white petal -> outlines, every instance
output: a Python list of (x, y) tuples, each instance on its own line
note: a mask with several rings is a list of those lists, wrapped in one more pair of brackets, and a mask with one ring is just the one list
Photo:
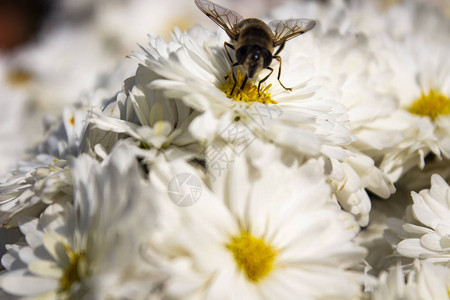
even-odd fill
[(7, 275), (1, 280), (2, 288), (7, 292), (15, 295), (24, 296), (38, 296), (54, 290), (58, 289), (59, 285), (58, 281), (51, 279), (24, 275), (24, 276), (12, 273)]
[(424, 248), (421, 243), (420, 239), (407, 239), (400, 242), (397, 247), (397, 251), (401, 254), (407, 257), (418, 258), (423, 258), (434, 257), (438, 256), (436, 252), (433, 252)]
[(33, 273), (36, 275), (44, 277), (51, 278), (58, 280), (58, 279), (62, 278), (63, 274), (64, 274), (64, 270), (61, 269), (61, 266), (54, 262), (48, 261), (39, 260), (31, 263), (28, 265), (28, 269)]

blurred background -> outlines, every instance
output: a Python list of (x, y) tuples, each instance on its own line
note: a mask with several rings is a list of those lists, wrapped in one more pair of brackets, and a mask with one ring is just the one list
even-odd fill
[[(171, 31), (175, 24), (182, 30), (188, 29), (196, 23), (215, 30), (217, 26), (198, 10), (193, 0), (0, 0), (0, 176), (4, 174), (26, 155), (26, 150), (31, 148), (44, 137), (45, 124), (49, 124), (61, 116), (63, 107), (78, 100), (100, 84), (105, 75), (119, 69), (116, 81), (108, 79), (114, 91), (121, 89), (121, 82), (128, 76), (132, 76), (137, 64), (126, 56), (139, 49), (138, 44), (146, 46), (148, 34), (169, 40)], [(245, 17), (264, 17), (275, 7), (287, 2), (282, 0), (216, 0), (215, 2), (238, 12)], [(448, 15), (450, 15), (450, 0), (428, 0)], [(373, 0), (381, 9), (386, 9), (400, 0)]]

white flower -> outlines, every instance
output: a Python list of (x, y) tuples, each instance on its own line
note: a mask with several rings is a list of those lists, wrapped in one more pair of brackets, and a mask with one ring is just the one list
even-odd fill
[[(191, 130), (199, 139), (211, 140), (220, 135), (220, 130), (234, 122), (244, 123), (257, 137), (266, 141), (272, 141), (276, 144), (301, 154), (316, 156), (322, 152), (342, 158), (346, 156), (338, 146), (351, 142), (345, 122), (347, 118), (343, 107), (336, 102), (336, 95), (328, 89), (322, 87), (319, 79), (313, 77), (313, 67), (304, 57), (298, 56), (298, 51), (283, 52), (284, 61), (281, 79), (286, 86), (294, 87), (292, 92), (287, 91), (280, 85), (275, 76), (270, 76), (261, 89), (261, 97), (258, 97), (257, 87), (248, 84), (242, 93), (234, 93), (235, 101), (226, 96), (231, 92), (233, 84), (230, 75), (228, 81), (224, 78), (230, 71), (230, 64), (223, 46), (224, 36), (214, 34), (199, 27), (186, 34), (182, 34), (178, 29), (174, 32), (173, 41), (166, 43), (162, 39), (150, 37), (150, 43), (145, 55), (135, 54), (136, 58), (144, 65), (160, 76), (152, 82), (151, 86), (163, 90), (168, 97), (181, 99), (189, 106), (203, 113), (193, 124)], [(258, 79), (262, 79), (266, 74), (258, 74)], [(237, 80), (242, 83), (243, 77), (237, 76)], [(270, 88), (266, 89), (270, 83)]]
[[(37, 216), (50, 204), (60, 201), (72, 201), (72, 182), (71, 171), (66, 160), (78, 155), (85, 131), (89, 107), (104, 105), (106, 95), (111, 93), (106, 86), (100, 85), (94, 94), (64, 108), (62, 119), (47, 119), (44, 140), (29, 153), (30, 158), (19, 163), (17, 167), (4, 177), (3, 181), (0, 185), (0, 222), (2, 226), (11, 227), (17, 226), (17, 221), (26, 216)], [(118, 73), (123, 74), (121, 68)]]
[[(399, 132), (386, 127), (381, 119), (389, 116), (396, 108), (395, 98), (369, 91), (377, 80), (375, 73), (370, 77), (364, 67), (368, 58), (373, 58), (364, 39), (354, 39), (351, 35), (343, 37), (336, 32), (322, 34), (313, 32), (287, 43), (283, 55), (283, 78), (295, 86), (294, 78), (299, 81), (292, 92), (286, 92), (274, 77), (269, 77), (270, 86), (258, 99), (256, 86), (247, 87), (232, 99), (226, 96), (232, 91), (233, 82), (223, 79), (230, 68), (226, 53), (222, 45), (223, 38), (200, 28), (196, 28), (185, 35), (176, 30), (173, 42), (166, 43), (160, 39), (150, 38), (150, 47), (144, 55), (135, 55), (149, 70), (156, 73), (149, 86), (164, 91), (167, 97), (181, 99), (189, 106), (202, 113), (193, 120), (189, 128), (193, 136), (206, 143), (206, 153), (209, 143), (220, 137), (239, 152), (257, 139), (275, 144), (286, 151), (286, 156), (296, 156), (301, 160), (310, 157), (325, 156), (331, 160), (329, 172), (341, 204), (346, 210), (356, 215), (361, 226), (367, 225), (370, 202), (366, 188), (386, 199), (394, 190), (392, 183), (375, 165), (374, 161), (361, 151), (373, 154), (392, 146), (400, 140)], [(352, 117), (351, 129), (355, 132), (356, 140), (349, 135), (346, 111), (337, 101), (349, 107)], [(383, 99), (383, 105), (374, 105), (374, 99)], [(242, 82), (239, 73), (236, 80)], [(258, 79), (262, 79), (264, 75), (260, 74)], [(354, 146), (348, 146), (354, 140)], [(342, 98), (338, 95), (341, 90)], [(352, 50), (357, 45), (358, 49)]]
[(289, 299), (297, 298), (308, 299), (329, 297), (347, 299), (359, 295), (359, 284), (356, 274), (347, 270), (361, 261), (364, 251), (351, 242), (359, 227), (351, 215), (342, 211), (330, 197), (330, 189), (325, 182), (322, 163), (313, 160), (300, 167), (287, 167), (280, 162), (274, 161), (264, 169), (258, 170), (247, 164), (247, 157), (234, 156), (228, 169), (212, 185), (211, 190), (203, 188), (201, 197), (195, 205), (177, 210), (177, 216), (164, 227), (152, 235), (144, 246), (146, 260), (167, 277), (162, 284), (162, 294), (168, 298), (199, 299)]
[(148, 153), (142, 152), (143, 156), (151, 159), (161, 153), (169, 159), (183, 157), (188, 157), (199, 151), (199, 145), (186, 129), (197, 114), (179, 100), (167, 98), (159, 91), (149, 88), (148, 85), (156, 76), (154, 72), (143, 66), (139, 66), (134, 77), (128, 78), (125, 82), (124, 91), (120, 92), (102, 111), (94, 109), (88, 121), (88, 125), (81, 149), (94, 155), (105, 156), (119, 139), (128, 139), (133, 143), (142, 148), (148, 150)]
[(370, 299), (375, 300), (395, 300), (406, 299), (410, 300), (429, 299), (449, 299), (448, 290), (450, 286), (450, 269), (441, 266), (437, 266), (424, 262), (420, 262), (416, 260), (414, 263), (413, 270), (408, 271), (404, 271), (400, 265), (392, 268), (387, 272), (383, 272), (379, 277), (379, 281), (375, 289), (370, 295)]
[(12, 57), (9, 63), (10, 69), (26, 72), (30, 78), (26, 91), (29, 96), (29, 103), (35, 105), (35, 110), (41, 113), (51, 113), (58, 114), (64, 106), (77, 100), (83, 91), (94, 88), (98, 81), (101, 74), (114, 68), (117, 63), (117, 57), (113, 55), (107, 55), (106, 47), (89, 25), (79, 26), (73, 26), (62, 24), (42, 34), (42, 39), (21, 49)]
[(371, 208), (371, 200), (366, 190), (370, 190), (377, 195), (384, 198), (388, 198), (395, 190), (385, 174), (376, 167), (373, 159), (366, 155), (356, 152), (348, 151), (349, 154), (346, 160), (340, 162), (334, 159), (330, 159), (332, 170), (329, 177), (334, 192), (339, 202), (343, 209), (355, 215), (358, 222), (361, 226), (367, 226), (369, 222), (369, 215)]
[(40, 114), (34, 113), (28, 108), (28, 93), (24, 90), (28, 84), (28, 75), (18, 70), (13, 71), (8, 68), (6, 57), (0, 56), (0, 95), (1, 93), (0, 104), (2, 108), (0, 115), (1, 121), (0, 132), (0, 176), (5, 175), (20, 159), (24, 159), (25, 149), (29, 148), (35, 143), (39, 141), (40, 137), (37, 131), (36, 124), (40, 122)]
[(397, 219), (388, 219), (390, 229), (399, 236), (400, 240), (395, 250), (401, 255), (406, 257), (423, 259), (431, 262), (446, 263), (450, 261), (449, 239), (450, 233), (450, 189), (447, 183), (438, 175), (431, 176), (431, 189), (422, 190), (418, 193), (412, 192), (413, 204), (407, 212), (404, 221)]
[[(389, 119), (392, 113), (396, 111), (398, 105), (396, 99), (385, 92), (384, 88), (380, 84), (379, 76), (385, 76), (386, 70), (378, 66), (375, 55), (369, 46), (367, 37), (361, 34), (341, 34), (334, 30), (323, 32), (315, 31), (301, 39), (294, 46), (302, 50), (305, 56), (313, 62), (317, 76), (324, 78), (323, 84), (340, 92), (339, 101), (348, 109), (349, 123), (349, 129), (353, 139), (351, 145), (342, 145), (347, 154), (346, 160), (339, 160), (330, 157), (332, 167), (330, 177), (340, 204), (348, 211), (356, 215), (361, 226), (367, 226), (371, 204), (366, 189), (385, 199), (396, 190), (389, 179), (376, 165), (374, 161), (401, 140), (401, 132), (390, 127)], [(292, 46), (286, 45), (287, 50)]]
[(377, 57), (391, 68), (393, 73), (392, 77), (387, 77), (385, 82), (386, 90), (396, 96), (400, 102), (399, 109), (393, 113), (389, 122), (392, 127), (402, 131), (404, 138), (391, 150), (387, 152), (381, 164), (380, 168), (388, 174), (392, 181), (396, 181), (408, 170), (417, 165), (423, 168), (425, 164), (425, 158), (429, 153), (439, 157), (450, 158), (450, 62), (448, 58), (448, 40), (441, 40), (435, 37), (420, 35), (416, 35), (407, 38), (403, 41), (397, 41), (386, 35), (372, 40), (371, 44), (377, 52)]
[(57, 202), (71, 202), (73, 193), (71, 172), (66, 160), (61, 160), (49, 155), (38, 155), (34, 160), (21, 162), (18, 168), (11, 173), (4, 183), (0, 183), (0, 221), (3, 227), (16, 227), (22, 218), (38, 216), (48, 205)]
[(329, 2), (311, 1), (304, 1), (288, 2), (275, 9), (270, 12), (271, 18), (280, 19), (298, 18), (298, 12), (301, 12), (302, 17), (320, 20), (321, 27), (326, 31), (330, 29), (337, 29), (342, 33), (364, 33), (370, 36), (388, 32), (397, 38), (402, 38), (420, 33), (430, 34), (445, 37), (450, 24), (444, 14), (436, 8), (434, 1), (398, 1), (384, 0), (368, 1), (352, 0), (348, 1), (338, 0)]
[(9, 247), (9, 253), (3, 257), (2, 263), (7, 270), (0, 276), (0, 285), (3, 290), (12, 295), (27, 297), (42, 297), (50, 299), (105, 299), (109, 297), (117, 297), (123, 299), (135, 299), (151, 288), (145, 285), (140, 286), (134, 282), (134, 272), (141, 271), (138, 252), (139, 229), (145, 228), (149, 230), (155, 221), (154, 209), (149, 207), (153, 202), (147, 200), (155, 195), (149, 187), (144, 184), (134, 156), (130, 156), (126, 147), (119, 147), (101, 165), (85, 154), (77, 159), (73, 168), (74, 184), (74, 204), (67, 203), (50, 205), (38, 219), (23, 219), (20, 226), (28, 245), (13, 245)]

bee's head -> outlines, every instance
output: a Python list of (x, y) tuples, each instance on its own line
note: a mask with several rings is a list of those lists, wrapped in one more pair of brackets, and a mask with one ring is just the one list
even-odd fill
[(251, 78), (259, 71), (264, 68), (269, 66), (272, 59), (272, 55), (268, 49), (262, 48), (258, 46), (243, 46), (238, 48), (236, 52), (236, 58), (239, 64), (243, 66), (247, 72), (248, 77)]

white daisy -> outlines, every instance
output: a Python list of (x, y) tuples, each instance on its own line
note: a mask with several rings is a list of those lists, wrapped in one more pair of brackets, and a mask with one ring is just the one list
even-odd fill
[(105, 299), (109, 297), (117, 297), (123, 299), (131, 299), (142, 298), (149, 288), (146, 284), (139, 287), (135, 282), (134, 272), (141, 270), (139, 260), (137, 242), (139, 229), (145, 228), (149, 230), (155, 221), (154, 208), (148, 207), (153, 203), (147, 199), (157, 195), (143, 181), (134, 156), (130, 156), (126, 147), (122, 147), (113, 152), (109, 159), (100, 164), (85, 154), (77, 159), (73, 168), (74, 182), (74, 199), (73, 206), (68, 202), (50, 205), (38, 219), (22, 219), (20, 228), (26, 238), (27, 246), (13, 245), (9, 247), (9, 253), (3, 257), (2, 262), (7, 271), (0, 276), (0, 287), (9, 294), (24, 297), (40, 297), (48, 299)]
[(406, 271), (400, 266), (393, 267), (388, 271), (382, 273), (379, 277), (379, 281), (373, 292), (371, 293), (369, 298), (375, 300), (395, 300), (406, 299), (410, 300), (429, 299), (449, 299), (448, 290), (450, 286), (450, 269), (441, 266), (437, 266), (424, 262), (420, 262), (416, 260), (413, 266), (413, 270)]
[[(113, 94), (107, 85), (103, 84), (89, 97), (87, 95), (78, 102), (66, 106), (63, 111), (62, 119), (57, 118), (53, 119), (47, 118), (44, 140), (28, 153), (29, 158), (20, 162), (16, 168), (12, 169), (10, 173), (4, 176), (4, 180), (0, 185), (0, 220), (2, 226), (11, 227), (17, 226), (17, 221), (25, 216), (36, 216), (44, 210), (46, 206), (59, 201), (72, 201), (72, 185), (71, 170), (66, 162), (73, 156), (78, 156), (85, 131), (89, 109), (94, 105), (100, 106)], [(112, 78), (115, 74), (114, 72), (105, 82), (116, 81)], [(119, 73), (123, 75), (123, 69), (118, 69)]]
[(422, 190), (418, 193), (412, 192), (413, 205), (409, 207), (403, 220), (395, 219), (388, 219), (388, 224), (391, 230), (398, 235), (399, 242), (395, 249), (399, 254), (406, 257), (423, 259), (431, 262), (446, 263), (450, 261), (449, 241), (450, 215), (450, 189), (447, 183), (438, 175), (431, 176), (431, 189)]
[(6, 57), (0, 56), (0, 92), (2, 96), (0, 99), (0, 104), (2, 108), (0, 115), (2, 121), (0, 127), (0, 176), (6, 175), (13, 166), (21, 159), (25, 159), (25, 150), (30, 147), (35, 143), (39, 141), (39, 131), (36, 126), (40, 121), (40, 115), (34, 113), (29, 106), (28, 99), (28, 94), (25, 90), (29, 82), (27, 74), (18, 70), (13, 71), (8, 68)]
[(391, 150), (387, 152), (381, 164), (381, 168), (390, 176), (391, 180), (396, 181), (406, 172), (414, 166), (425, 167), (425, 158), (429, 153), (439, 157), (450, 158), (450, 127), (449, 123), (450, 105), (450, 63), (448, 59), (448, 43), (431, 36), (418, 35), (408, 38), (404, 42), (396, 41), (386, 35), (377, 39), (372, 39), (372, 45), (377, 51), (378, 58), (389, 66), (393, 72), (393, 76), (388, 78), (385, 83), (386, 89), (397, 97), (400, 101), (399, 109), (392, 115), (390, 124), (395, 128), (401, 130), (404, 136), (403, 140)]
[[(257, 96), (256, 85), (249, 85), (232, 99), (227, 97), (233, 86), (232, 81), (226, 81), (223, 77), (230, 68), (222, 43), (222, 37), (197, 27), (186, 35), (176, 31), (172, 42), (166, 43), (160, 39), (150, 38), (150, 48), (146, 50), (146, 55), (135, 55), (145, 66), (157, 74), (150, 83), (151, 87), (163, 90), (168, 97), (182, 100), (189, 106), (203, 113), (192, 121), (190, 132), (198, 139), (206, 142), (205, 152), (211, 149), (208, 144), (219, 137), (240, 152), (256, 139), (273, 143), (286, 150), (286, 155), (295, 155), (299, 158), (325, 156), (331, 160), (330, 178), (337, 189), (338, 201), (348, 211), (356, 215), (361, 226), (367, 226), (370, 202), (366, 188), (385, 198), (395, 191), (392, 183), (375, 165), (373, 160), (360, 152), (378, 153), (385, 148), (392, 147), (399, 139), (399, 132), (387, 127), (380, 119), (390, 115), (396, 108), (395, 99), (376, 92), (368, 92), (377, 80), (376, 76), (370, 77), (363, 66), (367, 58), (372, 58), (363, 39), (356, 39), (349, 36), (343, 37), (336, 32), (327, 34), (313, 33), (289, 42), (283, 55), (283, 74), (286, 81), (296, 79), (303, 82), (295, 87), (293, 92), (286, 92), (275, 78), (269, 78), (270, 89), (264, 88), (261, 98)], [(347, 117), (344, 107), (333, 100), (339, 100), (350, 108), (353, 130), (359, 137), (352, 148), (347, 147), (354, 138), (349, 135)], [(383, 105), (373, 105), (374, 98), (383, 99)], [(238, 72), (237, 79), (241, 83), (243, 79)], [(341, 89), (343, 98), (337, 95)], [(355, 45), (359, 46), (358, 50), (352, 50)], [(205, 39), (211, 42), (201, 44)]]
[(56, 202), (71, 202), (72, 198), (72, 182), (71, 171), (66, 160), (60, 159), (47, 155), (38, 155), (35, 160), (21, 162), (18, 168), (13, 171), (4, 183), (0, 183), (0, 221), (3, 227), (16, 227), (22, 218), (37, 216), (49, 205)]
[(351, 215), (342, 211), (330, 197), (330, 188), (326, 183), (322, 164), (318, 161), (311, 161), (300, 167), (288, 167), (275, 160), (266, 168), (259, 171), (248, 165), (246, 157), (234, 156), (232, 165), (212, 185), (212, 190), (203, 189), (201, 199), (194, 206), (176, 210), (177, 216), (159, 231), (154, 232), (144, 246), (144, 256), (154, 268), (168, 277), (161, 284), (162, 294), (168, 298), (199, 299), (290, 299), (294, 298), (313, 299), (332, 297), (338, 299), (348, 299), (359, 295), (359, 281), (354, 273), (347, 270), (360, 262), (365, 251), (351, 242), (359, 228)]
[(189, 133), (187, 129), (191, 121), (197, 114), (179, 100), (167, 98), (159, 91), (149, 88), (148, 85), (157, 75), (146, 67), (139, 66), (135, 75), (125, 81), (124, 91), (120, 92), (102, 111), (98, 108), (94, 109), (88, 121), (88, 126), (82, 145), (82, 151), (105, 157), (119, 139), (127, 139), (138, 146), (149, 151), (140, 153), (146, 158), (151, 159), (161, 153), (169, 158), (188, 157), (200, 151), (200, 146)]
[(442, 10), (433, 5), (432, 1), (420, 1), (382, 0), (370, 1), (352, 0), (348, 1), (338, 0), (326, 2), (314, 1), (290, 1), (272, 10), (270, 13), (271, 18), (280, 19), (298, 18), (298, 12), (301, 12), (303, 17), (320, 20), (321, 27), (326, 31), (330, 29), (336, 29), (343, 33), (364, 33), (370, 36), (388, 32), (397, 38), (404, 38), (408, 36), (414, 35), (420, 32), (445, 37), (450, 25)]
[(87, 24), (83, 26), (71, 26), (63, 23), (58, 26), (52, 26), (52, 30), (41, 33), (43, 38), (19, 50), (10, 60), (8, 64), (11, 70), (20, 70), (29, 76), (29, 83), (26, 89), (30, 105), (34, 105), (35, 112), (43, 113), (59, 114), (64, 105), (75, 102), (82, 92), (94, 88), (101, 74), (112, 69), (117, 65), (118, 57), (109, 54), (106, 47), (92, 29), (91, 25)]
[[(160, 39), (150, 37), (150, 43), (144, 55), (134, 54), (139, 62), (160, 76), (151, 83), (153, 87), (163, 90), (168, 97), (181, 99), (189, 106), (204, 113), (195, 120), (195, 127), (191, 130), (199, 138), (211, 140), (220, 134), (219, 130), (236, 121), (243, 123), (259, 138), (270, 141), (299, 153), (316, 156), (322, 152), (341, 157), (346, 156), (337, 146), (349, 143), (351, 139), (345, 124), (347, 119), (344, 108), (336, 102), (336, 95), (328, 89), (321, 87), (319, 78), (314, 78), (312, 66), (306, 58), (299, 58), (295, 51), (283, 53), (284, 64), (282, 80), (285, 85), (293, 87), (293, 92), (288, 92), (280, 85), (275, 76), (271, 76), (261, 88), (261, 94), (259, 98), (256, 85), (248, 83), (242, 93), (234, 93), (233, 100), (228, 97), (233, 87), (232, 76), (227, 81), (225, 77), (230, 71), (230, 63), (223, 47), (224, 37), (197, 27), (185, 35), (176, 29), (171, 43), (167, 43)], [(237, 80), (242, 83), (244, 77), (237, 74)], [(259, 74), (257, 79), (261, 79), (268, 74)]]
[[(315, 32), (298, 41), (296, 45), (314, 65), (317, 76), (324, 78), (323, 84), (340, 92), (339, 101), (348, 108), (349, 124), (349, 129), (354, 141), (349, 145), (342, 145), (347, 153), (346, 159), (340, 161), (330, 157), (332, 169), (330, 177), (341, 205), (348, 211), (356, 215), (360, 224), (366, 227), (371, 204), (366, 189), (385, 199), (396, 190), (389, 179), (376, 165), (374, 159), (378, 158), (389, 149), (401, 141), (402, 136), (400, 131), (392, 128), (389, 122), (391, 114), (396, 111), (398, 105), (396, 99), (385, 92), (384, 87), (380, 86), (379, 76), (385, 76), (386, 70), (378, 66), (377, 58), (369, 46), (367, 37), (363, 35), (343, 34), (332, 30), (323, 33)], [(287, 50), (292, 46), (286, 45)]]

